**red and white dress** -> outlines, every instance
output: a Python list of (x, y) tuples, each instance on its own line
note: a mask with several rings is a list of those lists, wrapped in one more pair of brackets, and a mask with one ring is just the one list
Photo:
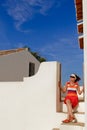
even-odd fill
[(78, 86), (79, 86), (77, 82), (75, 82), (72, 86), (70, 82), (67, 82), (66, 84), (67, 90), (67, 94), (64, 100), (65, 105), (66, 104), (66, 100), (70, 100), (72, 105), (72, 108), (75, 108), (78, 104), (78, 97), (77, 92)]

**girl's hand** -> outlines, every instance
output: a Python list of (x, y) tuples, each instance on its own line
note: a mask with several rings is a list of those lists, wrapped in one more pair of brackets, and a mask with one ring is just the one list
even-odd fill
[(84, 85), (82, 90), (84, 93), (85, 88), (84, 87)]
[(58, 81), (58, 86), (60, 90), (64, 93), (66, 92), (67, 88), (66, 86), (64, 87), (63, 88), (60, 81)]
[(61, 88), (61, 83), (62, 82), (58, 81), (58, 87)]
[(80, 91), (80, 87), (78, 85), (78, 92), (80, 96), (84, 91), (84, 86)]

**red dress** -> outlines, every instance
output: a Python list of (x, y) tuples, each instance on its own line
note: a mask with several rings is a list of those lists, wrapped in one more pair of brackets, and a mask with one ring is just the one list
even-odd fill
[(78, 97), (77, 93), (78, 83), (76, 81), (72, 87), (70, 83), (71, 82), (67, 82), (66, 84), (67, 88), (67, 94), (64, 100), (65, 105), (66, 103), (66, 101), (67, 99), (71, 101), (72, 107), (73, 108), (75, 108), (78, 104)]

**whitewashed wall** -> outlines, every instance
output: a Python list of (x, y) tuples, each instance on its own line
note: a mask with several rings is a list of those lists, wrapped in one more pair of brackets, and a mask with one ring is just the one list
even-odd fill
[(85, 122), (86, 126), (85, 124), (85, 130), (87, 130), (87, 0), (82, 0), (83, 4), (83, 25), (84, 39), (84, 79), (85, 93)]
[(40, 63), (28, 50), (24, 50), (22, 51), (13, 53), (6, 55), (0, 55), (0, 82), (4, 82), (8, 81), (6, 82), (15, 81), (13, 82), (18, 81), (23, 81), (23, 77), (29, 77), (29, 63), (34, 63), (35, 65), (35, 74), (38, 70), (40, 65)]
[(57, 74), (58, 73), (59, 75), (60, 71), (58, 69), (60, 65), (59, 63), (55, 62), (45, 62), (47, 63), (42, 63), (38, 72), (35, 76), (28, 78), (24, 78), (24, 81), (22, 82), (1, 82), (0, 85), (0, 130), (50, 130), (55, 127), (58, 127), (61, 122), (62, 119), (63, 118), (58, 116), (58, 113), (56, 113), (56, 87), (58, 79)]
[[(56, 90), (57, 84), (60, 79), (60, 63), (54, 62), (45, 62), (41, 64), (39, 70), (36, 75), (33, 76), (28, 78), (24, 78), (24, 81), (22, 82), (0, 82), (0, 130), (51, 130), (54, 128), (59, 128), (62, 120), (66, 118), (66, 114), (62, 113), (56, 113)], [(76, 117), (77, 117), (79, 122), (84, 122), (84, 115), (80, 114), (78, 115), (77, 113)]]

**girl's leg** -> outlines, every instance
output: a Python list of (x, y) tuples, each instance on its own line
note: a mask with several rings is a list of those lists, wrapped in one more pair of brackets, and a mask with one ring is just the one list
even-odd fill
[(78, 103), (77, 106), (73, 109), (73, 113), (74, 113), (78, 112), (77, 107), (78, 109)]
[(69, 121), (71, 116), (72, 118), (73, 116), (71, 103), (69, 99), (66, 100), (67, 112), (67, 119), (63, 120), (64, 124), (65, 123), (71, 122)]
[(67, 117), (68, 115), (67, 119), (63, 120), (64, 123), (68, 123), (74, 121), (75, 119), (75, 118), (72, 112), (72, 105), (69, 99), (66, 100), (67, 110), (67, 115), (68, 113)]
[(68, 114), (68, 118), (69, 116), (74, 117), (72, 110), (72, 105), (69, 99), (67, 99), (66, 102)]
[(71, 99), (66, 99), (67, 112), (68, 115), (66, 116), (68, 116), (67, 119), (63, 120), (64, 123), (74, 122), (78, 122), (77, 121), (72, 111), (72, 104), (70, 100)]

